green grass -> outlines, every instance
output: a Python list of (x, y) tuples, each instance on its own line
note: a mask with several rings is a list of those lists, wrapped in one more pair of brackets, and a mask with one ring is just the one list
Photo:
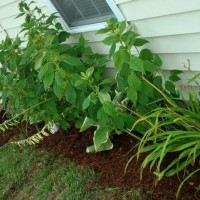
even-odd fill
[[(72, 163), (61, 157), (55, 161), (50, 153), (40, 150), (36, 150), (30, 147), (21, 148), (8, 144), (0, 148), (0, 199), (4, 200), (75, 200), (106, 199), (110, 200), (115, 199), (116, 195), (123, 200), (143, 200), (148, 199), (144, 193), (140, 190), (126, 191), (119, 188), (100, 188), (95, 186), (97, 179), (95, 174), (92, 170), (86, 169), (79, 169)], [(89, 182), (90, 187), (87, 186)]]

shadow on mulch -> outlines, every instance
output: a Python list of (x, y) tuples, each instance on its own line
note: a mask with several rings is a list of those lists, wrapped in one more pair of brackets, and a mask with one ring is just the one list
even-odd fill
[[(176, 200), (175, 194), (179, 184), (179, 180), (176, 176), (169, 178), (163, 178), (154, 188), (154, 180), (155, 176), (147, 170), (144, 170), (142, 182), (140, 179), (140, 174), (139, 170), (141, 159), (137, 162), (135, 158), (130, 164), (126, 173), (124, 173), (124, 169), (126, 164), (131, 156), (135, 154), (136, 150), (133, 148), (136, 142), (132, 137), (125, 135), (115, 136), (113, 139), (114, 149), (109, 151), (93, 154), (89, 154), (85, 151), (88, 146), (92, 145), (93, 130), (91, 129), (83, 133), (79, 133), (77, 129), (71, 128), (68, 132), (61, 130), (55, 134), (48, 137), (43, 140), (40, 144), (36, 145), (36, 148), (41, 148), (53, 153), (55, 159), (60, 156), (64, 156), (77, 164), (80, 169), (88, 167), (93, 169), (96, 173), (98, 177), (98, 185), (105, 187), (122, 187), (127, 189), (138, 188), (142, 188), (151, 195), (153, 200)], [(200, 196), (194, 197), (195, 190), (193, 185), (196, 183), (200, 183), (200, 178), (198, 174), (192, 181), (192, 183), (187, 182), (184, 186), (178, 199), (181, 200), (199, 200)], [(8, 142), (11, 137), (17, 133), (19, 133), (19, 129), (14, 128), (9, 130), (4, 134), (0, 136), (0, 146)], [(29, 134), (32, 135), (35, 131), (34, 127), (29, 127), (28, 130)]]

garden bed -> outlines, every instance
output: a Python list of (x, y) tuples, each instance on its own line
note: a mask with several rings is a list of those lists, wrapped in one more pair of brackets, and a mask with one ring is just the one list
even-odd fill
[[(81, 169), (89, 167), (93, 169), (96, 173), (98, 178), (98, 185), (105, 187), (122, 187), (127, 189), (140, 188), (151, 197), (155, 200), (171, 200), (176, 199), (175, 197), (176, 191), (179, 185), (179, 181), (177, 177), (163, 178), (154, 188), (154, 178), (153, 174), (146, 170), (144, 172), (142, 181), (140, 181), (140, 176), (139, 169), (141, 162), (134, 159), (129, 166), (127, 172), (124, 174), (124, 168), (130, 157), (135, 154), (136, 150), (133, 148), (136, 142), (132, 137), (126, 135), (116, 136), (113, 139), (114, 145), (114, 149), (109, 151), (93, 154), (89, 154), (85, 152), (86, 147), (92, 144), (93, 130), (91, 129), (81, 134), (76, 128), (71, 128), (68, 132), (61, 130), (55, 134), (50, 136), (36, 146), (36, 148), (43, 149), (53, 153), (55, 159), (59, 158), (61, 155), (71, 160)], [(193, 179), (193, 180), (185, 184), (178, 199), (185, 200), (200, 199), (200, 196), (194, 197), (195, 191), (194, 187), (195, 183), (199, 183), (200, 179), (197, 174)], [(0, 146), (8, 142), (13, 135), (21, 134), (22, 128), (19, 127), (10, 129), (5, 133), (0, 136)], [(29, 126), (27, 132), (29, 136), (36, 132), (34, 126)], [(94, 186), (88, 184), (88, 189)]]

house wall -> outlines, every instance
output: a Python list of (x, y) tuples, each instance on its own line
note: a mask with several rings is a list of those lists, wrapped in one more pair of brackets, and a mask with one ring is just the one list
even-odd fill
[[(146, 47), (150, 48), (153, 52), (160, 55), (163, 61), (163, 70), (176, 69), (183, 69), (183, 63), (187, 63), (187, 59), (190, 60), (192, 69), (196, 71), (200, 71), (200, 5), (200, 1), (198, 0), (155, 0), (114, 0), (122, 12), (129, 24), (133, 25), (135, 30), (143, 37), (149, 40), (151, 42)], [(21, 0), (0, 0), (0, 41), (6, 36), (4, 29), (13, 39), (19, 31), (19, 27), (23, 20), (22, 18), (14, 19), (18, 13), (18, 4)], [(101, 43), (101, 40), (105, 37), (102, 35), (95, 35), (95, 31), (84, 33), (83, 34), (95, 51), (107, 55), (110, 48)], [(48, 14), (50, 11), (47, 7), (44, 0), (36, 0), (38, 7), (42, 8), (42, 10)], [(69, 42), (74, 43), (78, 40), (79, 34), (74, 34)]]

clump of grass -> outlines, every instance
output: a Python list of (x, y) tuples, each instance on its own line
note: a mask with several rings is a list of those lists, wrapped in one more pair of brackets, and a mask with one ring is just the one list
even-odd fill
[(0, 200), (23, 200), (25, 199), (34, 200), (85, 200), (94, 199), (109, 200), (118, 198), (124, 200), (134, 199), (135, 200), (146, 200), (145, 194), (140, 190), (133, 190), (128, 192), (121, 188), (100, 188), (95, 186), (97, 179), (95, 173), (89, 169), (79, 169), (72, 163), (61, 157), (59, 159), (55, 160), (50, 153), (41, 150), (37, 150), (31, 147), (23, 147), (23, 149), (17, 146), (8, 144), (0, 147)]
[(24, 199), (35, 199), (39, 200), (50, 199), (67, 199), (71, 200), (80, 199), (87, 199), (89, 192), (84, 190), (87, 181), (89, 180), (95, 182), (96, 178), (95, 173), (91, 170), (83, 169), (85, 170), (79, 170), (71, 163), (62, 158), (55, 161), (47, 152), (35, 150), (31, 149), (30, 147), (21, 149), (18, 147), (11, 145), (7, 145), (0, 148), (0, 199), (2, 200), (11, 199), (15, 200)]

